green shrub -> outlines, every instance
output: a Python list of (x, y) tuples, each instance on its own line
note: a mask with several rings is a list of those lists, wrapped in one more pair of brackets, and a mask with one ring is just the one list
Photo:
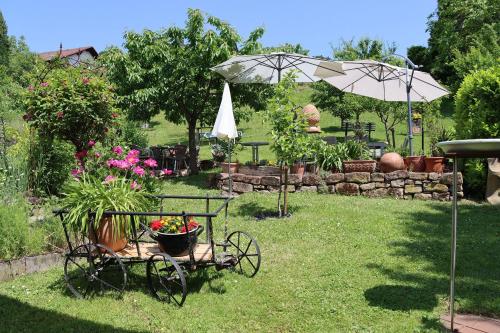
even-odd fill
[(137, 122), (129, 121), (124, 121), (120, 128), (119, 143), (120, 144), (131, 147), (135, 146), (143, 148), (148, 146), (148, 139), (146, 135), (142, 129), (138, 126)]
[[(500, 114), (499, 110), (500, 100), (500, 66), (496, 66), (488, 69), (475, 72), (465, 77), (457, 93), (455, 101), (456, 113), (455, 117), (456, 123), (456, 134), (458, 139), (496, 138), (500, 137)], [(467, 160), (465, 163), (464, 176), (467, 193), (485, 193), (486, 176), (487, 176), (485, 161), (477, 160)]]
[(496, 66), (485, 70), (478, 71), (466, 76), (459, 89), (456, 96), (455, 103), (456, 113), (455, 117), (456, 123), (456, 131), (458, 139), (495, 138), (500, 137), (500, 114), (499, 110), (500, 100), (500, 66)]
[(15, 198), (7, 202), (3, 202), (0, 206), (0, 259), (9, 259), (29, 254), (39, 253), (43, 251), (44, 244), (43, 230), (31, 228), (28, 222), (29, 210), (27, 205), (22, 198)]

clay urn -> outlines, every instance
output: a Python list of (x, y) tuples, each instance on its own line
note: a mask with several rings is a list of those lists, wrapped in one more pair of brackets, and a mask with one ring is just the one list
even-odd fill
[(382, 156), (380, 160), (379, 165), (381, 172), (387, 173), (399, 170), (403, 170), (405, 169), (405, 165), (404, 160), (399, 154), (394, 152), (389, 152), (391, 153), (386, 153)]
[(316, 107), (312, 104), (309, 104), (304, 107), (302, 111), (309, 125), (307, 132), (312, 133), (318, 133), (321, 131), (319, 126), (320, 118), (320, 114)]

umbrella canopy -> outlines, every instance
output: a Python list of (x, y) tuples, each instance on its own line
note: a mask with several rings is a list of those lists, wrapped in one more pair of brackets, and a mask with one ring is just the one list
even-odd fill
[(225, 83), (222, 99), (216, 119), (214, 126), (212, 130), (212, 135), (220, 139), (234, 139), (238, 137), (238, 134), (234, 117), (231, 97), (228, 83)]
[(415, 70), (416, 66), (406, 57), (403, 57), (406, 63), (406, 68), (397, 67), (386, 63), (370, 60), (345, 61), (342, 66), (345, 73), (343, 76), (327, 77), (324, 80), (342, 91), (386, 101), (407, 101), (408, 105), (408, 139), (410, 155), (413, 155), (413, 150), (412, 115), (411, 102), (429, 102), (450, 93), (445, 88), (441, 86), (427, 73)]
[(304, 55), (298, 54), (278, 52), (278, 53), (236, 56), (212, 68), (211, 69), (225, 77), (228, 82), (241, 83), (260, 83), (273, 84), (278, 83), (285, 74), (295, 69), (297, 75), (296, 82), (305, 83), (318, 81), (324, 77), (333, 77), (337, 75), (343, 75), (342, 64), (338, 62), (326, 61)]
[(343, 69), (346, 75), (324, 78), (324, 80), (342, 91), (374, 98), (386, 101), (407, 101), (407, 83), (409, 83), (410, 91), (409, 95), (412, 102), (429, 102), (450, 93), (437, 82), (427, 73), (415, 70), (410, 70), (407, 82), (406, 69), (385, 63), (371, 60), (360, 60), (358, 61), (347, 61), (343, 62)]

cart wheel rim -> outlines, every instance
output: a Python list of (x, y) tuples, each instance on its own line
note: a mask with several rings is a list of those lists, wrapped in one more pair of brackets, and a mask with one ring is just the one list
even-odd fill
[(226, 242), (230, 245), (227, 250), (229, 254), (234, 256), (237, 260), (234, 270), (239, 273), (248, 277), (252, 277), (256, 275), (260, 268), (261, 260), (261, 256), (260, 249), (256, 240), (248, 233), (241, 231), (235, 231), (228, 236)]
[(178, 306), (182, 306), (185, 300), (187, 293), (187, 286), (184, 274), (178, 263), (171, 257), (166, 254), (155, 254), (149, 258), (147, 265), (147, 276), (148, 286), (153, 296), (163, 302), (172, 303)]
[(73, 295), (79, 298), (89, 298), (96, 294), (104, 295), (110, 293), (121, 296), (127, 284), (127, 273), (126, 268), (121, 259), (117, 256), (115, 252), (108, 248), (99, 244), (85, 244), (76, 248), (66, 256), (64, 267), (64, 277), (67, 287)]

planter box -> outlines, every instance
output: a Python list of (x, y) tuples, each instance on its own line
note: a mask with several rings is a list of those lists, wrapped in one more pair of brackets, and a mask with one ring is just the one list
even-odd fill
[(370, 160), (354, 160), (352, 161), (344, 161), (343, 164), (344, 173), (359, 172), (374, 172), (376, 167), (376, 161)]
[(277, 175), (279, 176), (281, 172), (279, 167), (271, 166), (240, 166), (238, 172), (242, 174), (250, 175), (255, 176), (273, 176)]

